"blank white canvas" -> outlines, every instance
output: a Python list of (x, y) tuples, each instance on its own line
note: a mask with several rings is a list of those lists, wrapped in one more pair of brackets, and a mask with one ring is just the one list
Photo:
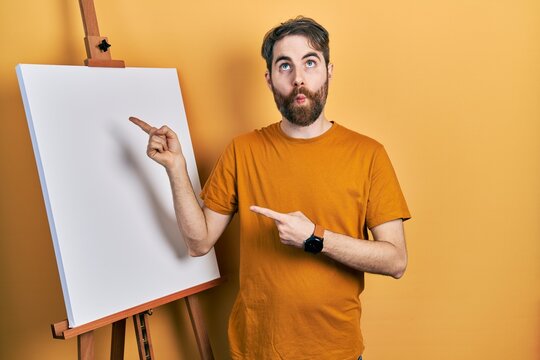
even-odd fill
[(190, 258), (176, 223), (169, 181), (163, 168), (146, 156), (148, 136), (127, 119), (133, 115), (155, 125), (168, 124), (179, 136), (194, 192), (199, 195), (200, 185), (176, 69), (127, 68), (121, 69), (78, 66), (17, 65), (17, 72), (47, 212), (70, 327), (75, 327), (220, 277), (213, 249), (206, 257)]

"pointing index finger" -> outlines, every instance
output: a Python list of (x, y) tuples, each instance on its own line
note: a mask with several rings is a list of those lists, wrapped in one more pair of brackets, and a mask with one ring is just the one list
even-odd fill
[(253, 206), (250, 207), (250, 210), (254, 212), (267, 217), (278, 221), (282, 221), (283, 217), (284, 214), (275, 211), (270, 209), (253, 205)]
[(135, 117), (129, 117), (129, 120), (133, 123), (138, 126), (149, 135), (150, 131), (154, 128), (152, 126), (142, 120), (139, 119)]

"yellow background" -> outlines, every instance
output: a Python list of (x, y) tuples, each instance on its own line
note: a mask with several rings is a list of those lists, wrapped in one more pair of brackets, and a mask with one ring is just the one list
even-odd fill
[[(373, 275), (367, 275), (362, 326), (365, 334), (367, 360), (446, 359), (540, 359), (540, 4), (537, 0), (345, 1), (208, 1), (204, 2), (95, 0), (101, 34), (110, 38), (113, 58), (125, 60), (128, 66), (177, 67), (200, 173), (203, 182), (223, 148), (234, 135), (280, 120), (271, 95), (264, 82), (264, 63), (259, 54), (263, 33), (281, 21), (302, 14), (318, 19), (331, 33), (331, 61), (336, 64), (327, 107), (327, 117), (386, 144), (414, 218), (406, 224), (410, 263), (406, 275), (399, 281)], [(0, 295), (0, 359), (53, 359), (76, 358), (76, 340), (52, 340), (48, 324), (65, 319), (65, 310), (36, 167), (15, 72), (16, 63), (63, 64), (81, 65), (85, 57), (82, 22), (76, 0), (52, 1), (2, 0), (0, 4)], [(230, 279), (226, 284), (200, 295), (216, 359), (227, 359), (226, 322), (237, 286), (237, 225), (235, 221), (216, 246), (221, 270)], [(155, 355), (159, 359), (196, 359), (196, 348), (184, 304), (180, 302), (157, 309), (151, 319)], [(110, 331), (109, 326), (96, 332), (96, 358), (108, 358)], [(132, 325), (129, 321), (125, 359), (137, 359)], [(301, 347), (311, 340), (297, 339)], [(148, 119), (160, 124), (168, 119)]]

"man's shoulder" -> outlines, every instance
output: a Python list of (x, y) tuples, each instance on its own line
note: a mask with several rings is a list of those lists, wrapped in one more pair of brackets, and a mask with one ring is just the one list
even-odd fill
[(231, 142), (233, 146), (238, 147), (246, 146), (251, 145), (262, 142), (276, 136), (279, 130), (278, 127), (280, 123), (273, 123), (264, 127), (240, 134), (240, 135), (235, 136)]
[(340, 124), (335, 123), (335, 126), (337, 126), (337, 130), (336, 138), (343, 142), (348, 146), (353, 145), (366, 148), (374, 149), (375, 150), (384, 146), (378, 141), (368, 136), (351, 129)]

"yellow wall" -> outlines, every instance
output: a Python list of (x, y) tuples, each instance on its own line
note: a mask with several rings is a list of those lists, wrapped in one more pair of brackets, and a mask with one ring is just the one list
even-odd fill
[[(178, 69), (201, 178), (205, 180), (220, 151), (232, 136), (280, 119), (263, 79), (264, 64), (258, 53), (263, 34), (280, 21), (301, 13), (318, 19), (331, 32), (331, 55), (335, 68), (326, 115), (344, 125), (384, 142), (394, 163), (414, 218), (406, 227), (411, 262), (404, 278), (398, 281), (371, 275), (367, 277), (363, 323), (367, 360), (420, 359), (540, 359), (540, 48), (540, 4), (537, 0), (301, 1), (217, 1), (207, 2), (95, 0), (102, 34), (109, 37), (114, 58), (125, 60), (128, 66), (174, 67)], [(76, 358), (76, 341), (52, 340), (48, 325), (66, 317), (40, 186), (14, 68), (17, 63), (68, 64), (80, 65), (85, 57), (81, 19), (76, 0), (14, 1), (1, 0), (0, 5), (0, 293), (0, 359), (51, 359)], [(217, 359), (227, 359), (226, 322), (237, 285), (237, 226), (235, 222), (216, 247), (222, 272), (230, 277), (227, 284), (201, 295)], [(195, 347), (183, 302), (158, 308), (151, 321), (156, 357), (160, 359), (195, 359)], [(110, 328), (97, 331), (97, 358), (107, 358)], [(126, 345), (127, 360), (137, 358), (131, 322)]]

